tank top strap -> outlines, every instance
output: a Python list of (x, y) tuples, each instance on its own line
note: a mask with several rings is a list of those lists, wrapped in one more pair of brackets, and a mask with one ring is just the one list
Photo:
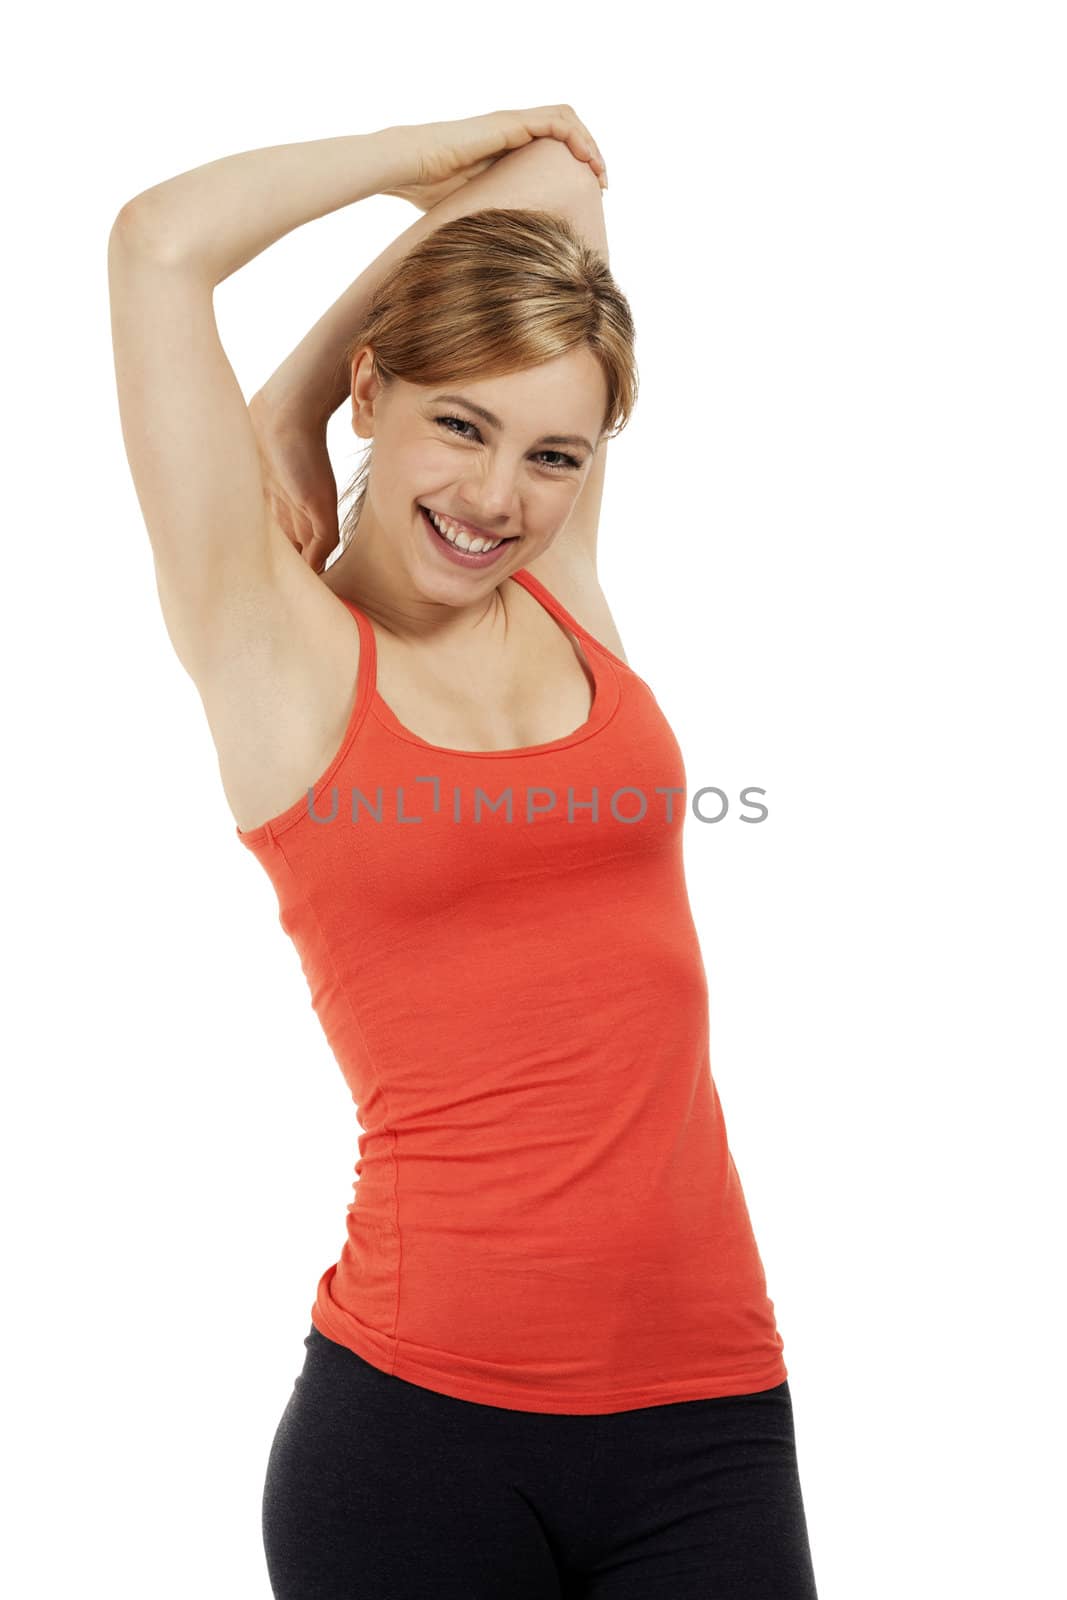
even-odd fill
[(527, 569), (521, 568), (511, 574), (512, 578), (534, 596), (555, 618), (585, 641), (589, 641), (602, 653), (605, 647), (562, 604), (547, 588), (544, 584)]
[[(558, 620), (583, 639), (591, 639), (594, 645), (604, 648), (600, 643), (563, 605), (529, 569), (519, 568), (510, 576), (529, 592)], [(369, 619), (358, 605), (343, 596), (338, 596), (355, 620), (359, 631), (361, 651), (361, 663), (360, 676), (368, 679), (371, 685), (377, 685), (377, 652), (375, 636)]]
[(343, 596), (338, 596), (354, 618), (357, 624), (360, 642), (360, 655), (358, 672), (359, 684), (359, 703), (369, 698), (377, 686), (377, 649), (374, 631), (369, 619), (356, 604)]
[(370, 620), (353, 600), (348, 600), (342, 595), (338, 595), (338, 599), (342, 606), (347, 606), (350, 616), (354, 616), (360, 635), (360, 677), (368, 677), (373, 684), (378, 678), (378, 646)]
[[(559, 622), (578, 636), (582, 642), (591, 644), (600, 657), (606, 656), (612, 664), (626, 665), (593, 634), (589, 632), (529, 569), (519, 568), (511, 576), (526, 590)], [(342, 596), (338, 596), (356, 621), (360, 638), (360, 655), (359, 674), (361, 703), (373, 695), (377, 687), (377, 650), (375, 634), (369, 619), (358, 605)]]

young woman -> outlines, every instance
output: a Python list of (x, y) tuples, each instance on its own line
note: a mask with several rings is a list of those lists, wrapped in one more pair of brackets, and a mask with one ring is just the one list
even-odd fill
[[(630, 668), (597, 578), (595, 550), (607, 441), (626, 424), (637, 394), (633, 320), (608, 267), (598, 146), (568, 105), (245, 152), (180, 175), (134, 198), (115, 219), (109, 251), (114, 348), (125, 445), (148, 529), (168, 634), (204, 701), (238, 838), (266, 870), (363, 1128), (343, 1251), (318, 1282), (302, 1370), (273, 1440), (263, 1499), (264, 1542), (273, 1592), (284, 1600), (596, 1596), (596, 1600), (809, 1600), (815, 1593), (797, 1464), (787, 1368), (709, 1063), (706, 980), (683, 873), (685, 771), (680, 750), (648, 684)], [(407, 196), (425, 213), (354, 283), (247, 408), (215, 331), (213, 287), (297, 225), (377, 192)], [(325, 438), (327, 419), (344, 400), (370, 452), (342, 530)], [(660, 561), (663, 545), (635, 530), (635, 560)]]

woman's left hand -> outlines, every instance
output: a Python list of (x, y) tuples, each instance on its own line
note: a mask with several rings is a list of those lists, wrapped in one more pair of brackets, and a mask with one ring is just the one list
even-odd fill
[(247, 406), (256, 440), (266, 512), (306, 563), (321, 576), (329, 556), (340, 542), (337, 486), (327, 446), (325, 421), (282, 414), (258, 391)]
[(578, 161), (588, 164), (606, 188), (606, 165), (591, 134), (569, 105), (551, 105), (520, 111), (497, 111), (470, 118), (398, 128), (394, 132), (403, 138), (410, 150), (411, 180), (382, 191), (410, 201), (425, 212), (510, 152), (541, 137), (554, 137), (566, 144)]

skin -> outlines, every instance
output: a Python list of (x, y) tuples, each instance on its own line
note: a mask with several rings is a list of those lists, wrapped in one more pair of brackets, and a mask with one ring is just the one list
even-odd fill
[[(373, 374), (369, 345), (353, 357), (352, 428), (361, 439), (374, 440), (374, 457), (357, 534), (322, 578), (334, 593), (354, 601), (396, 640), (397, 652), (440, 653), (473, 665), (490, 664), (507, 631), (513, 586), (500, 587), (515, 569), (528, 567), (560, 538), (591, 467), (594, 455), (582, 445), (538, 444), (543, 435), (577, 434), (597, 445), (607, 400), (607, 383), (596, 356), (585, 346), (532, 369), (478, 381), (442, 382), (423, 388), (396, 379), (384, 385)], [(462, 570), (429, 547), (418, 504), (423, 503), (497, 535), (521, 535), (490, 569)], [(432, 399), (440, 393), (461, 394), (492, 412), (504, 425), (497, 431), (466, 407)], [(433, 420), (448, 413), (470, 421), (470, 426)], [(566, 455), (581, 463), (577, 468), (563, 462)]]

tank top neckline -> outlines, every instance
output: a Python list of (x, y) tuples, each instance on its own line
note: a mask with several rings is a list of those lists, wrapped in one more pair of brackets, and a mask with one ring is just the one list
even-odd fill
[(554, 619), (575, 634), (582, 645), (594, 679), (593, 700), (588, 717), (578, 728), (560, 738), (538, 744), (489, 750), (468, 750), (442, 746), (422, 738), (403, 724), (381, 696), (377, 681), (377, 646), (373, 627), (369, 618), (356, 603), (339, 596), (357, 621), (360, 635), (360, 659), (358, 675), (363, 682), (357, 698), (390, 734), (408, 743), (444, 756), (481, 760), (545, 755), (571, 747), (595, 735), (606, 725), (617, 710), (620, 698), (620, 687), (613, 654), (570, 614), (540, 580), (526, 569), (521, 568), (509, 575), (529, 592)]

